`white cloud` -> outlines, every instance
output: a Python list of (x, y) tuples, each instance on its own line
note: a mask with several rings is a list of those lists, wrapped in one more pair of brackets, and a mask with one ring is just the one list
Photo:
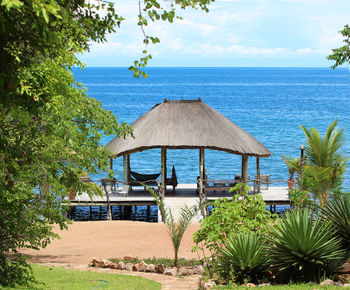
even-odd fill
[[(149, 45), (148, 49), (155, 59), (158, 57), (166, 61), (166, 65), (177, 65), (177, 58), (189, 59), (188, 65), (191, 66), (191, 61), (199, 58), (218, 59), (224, 63), (224, 59), (239, 58), (250, 59), (261, 60), (267, 59), (287, 63), (289, 59), (294, 59), (288, 63), (294, 66), (293, 60), (298, 58), (302, 64), (308, 65), (308, 60), (319, 58), (319, 62), (323, 64), (331, 48), (342, 46), (342, 38), (338, 32), (350, 20), (350, 1), (314, 0), (219, 0), (212, 4), (209, 13), (191, 10), (179, 11), (184, 20), (175, 20), (173, 24), (161, 21), (155, 23), (149, 22), (149, 26), (145, 28), (147, 34), (159, 37), (161, 42), (156, 45)], [(126, 59), (136, 59), (144, 49), (142, 32), (137, 25), (138, 1), (117, 0), (116, 5), (118, 13), (126, 18), (117, 34), (111, 36), (106, 44), (93, 44), (90, 55), (91, 58), (114, 58), (117, 66)], [(89, 60), (89, 54), (85, 58)]]
[(197, 22), (190, 20), (184, 19), (180, 21), (179, 20), (178, 25), (182, 26), (186, 26), (183, 28), (187, 29), (196, 30), (194, 31), (199, 31), (199, 32), (201, 36), (207, 36), (211, 34), (214, 31), (216, 27), (213, 25), (202, 23)]
[(314, 51), (310, 48), (300, 48), (302, 49), (298, 49), (297, 48), (296, 53), (301, 54), (309, 54), (313, 52)]

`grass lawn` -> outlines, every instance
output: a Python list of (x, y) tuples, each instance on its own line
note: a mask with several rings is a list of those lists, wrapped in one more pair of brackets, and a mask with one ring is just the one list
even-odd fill
[(56, 289), (54, 290), (62, 289), (66, 290), (94, 289), (151, 289), (161, 289), (161, 284), (157, 282), (139, 277), (117, 274), (99, 273), (87, 271), (82, 271), (66, 269), (55, 267), (50, 267), (38, 265), (32, 265), (32, 266), (36, 279), (44, 284), (29, 288), (19, 287), (15, 289)]
[[(329, 286), (320, 286), (319, 284), (307, 283), (306, 284), (302, 284), (282, 285), (275, 285), (263, 287), (258, 287), (258, 289), (278, 290), (282, 289), (287, 290), (285, 289), (292, 290), (309, 290), (316, 289), (320, 290), (325, 289), (339, 289), (337, 290), (344, 289), (349, 289), (350, 287)], [(215, 289), (225, 290), (232, 289), (249, 289), (249, 288), (241, 286), (237, 287), (216, 287)]]

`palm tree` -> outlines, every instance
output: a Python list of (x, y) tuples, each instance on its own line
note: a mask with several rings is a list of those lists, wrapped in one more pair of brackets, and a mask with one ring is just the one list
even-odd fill
[(194, 206), (190, 207), (184, 206), (181, 210), (181, 214), (178, 221), (175, 221), (171, 210), (165, 207), (164, 202), (161, 196), (157, 195), (151, 188), (146, 185), (144, 185), (150, 193), (155, 199), (161, 213), (163, 224), (164, 222), (167, 226), (170, 238), (171, 238), (174, 250), (174, 266), (178, 268), (178, 254), (182, 239), (185, 232), (189, 226), (193, 218), (199, 210), (199, 206)]
[(301, 162), (300, 158), (296, 158), (290, 157), (292, 156), (287, 157), (283, 155), (282, 156), (283, 161), (286, 163), (287, 167), (288, 165), (289, 179), (292, 180), (293, 178), (295, 173), (298, 172), (298, 174), (300, 174), (301, 166)]
[(301, 127), (307, 139), (306, 153), (307, 161), (307, 165), (306, 170), (315, 181), (312, 190), (314, 194), (318, 197), (321, 207), (323, 208), (328, 200), (330, 192), (337, 187), (341, 181), (346, 168), (346, 164), (349, 159), (340, 151), (344, 143), (344, 138), (343, 129), (337, 130), (336, 126), (338, 122), (336, 119), (334, 122), (329, 125), (325, 136), (323, 138), (316, 128), (307, 129), (306, 127), (302, 126)]

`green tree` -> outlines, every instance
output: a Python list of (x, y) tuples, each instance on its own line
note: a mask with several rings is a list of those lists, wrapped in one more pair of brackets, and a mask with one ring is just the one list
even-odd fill
[[(107, 34), (116, 31), (123, 19), (111, 4), (81, 0), (62, 1), (58, 0), (1, 0), (0, 9), (0, 251), (0, 285), (22, 284), (29, 280), (30, 270), (22, 257), (15, 254), (23, 247), (37, 248), (46, 246), (55, 235), (52, 230), (53, 224), (59, 224), (61, 228), (66, 227), (67, 220), (62, 216), (62, 200), (72, 189), (77, 192), (85, 191), (90, 192), (96, 191), (96, 187), (80, 182), (79, 178), (80, 172), (95, 173), (108, 169), (108, 153), (100, 144), (100, 140), (103, 135), (115, 135), (124, 136), (131, 133), (131, 129), (126, 123), (118, 124), (116, 117), (110, 112), (103, 109), (98, 101), (89, 97), (81, 85), (75, 81), (70, 68), (75, 66), (84, 67), (76, 55), (88, 50), (91, 42), (105, 42)], [(146, 0), (140, 6), (139, 17), (143, 17), (138, 24), (143, 29), (147, 24), (145, 14), (153, 21), (160, 19), (171, 22), (175, 14), (175, 7), (199, 7), (205, 10), (209, 1), (191, 0), (160, 4), (156, 1)], [(146, 64), (145, 60), (138, 63), (131, 68), (137, 75), (138, 69)], [(145, 34), (145, 39), (157, 40)]]
[(340, 31), (340, 34), (344, 37), (343, 42), (346, 44), (342, 46), (342, 47), (334, 49), (332, 49), (332, 54), (327, 57), (330, 61), (331, 60), (335, 61), (335, 63), (332, 67), (333, 69), (345, 63), (349, 63), (350, 61), (350, 29), (349, 25), (345, 25), (344, 29)]
[(309, 184), (304, 184), (304, 186), (308, 187), (318, 199), (322, 208), (324, 207), (332, 191), (336, 189), (341, 185), (343, 176), (349, 159), (345, 157), (341, 150), (344, 143), (343, 130), (336, 130), (337, 120), (336, 120), (330, 124), (324, 137), (320, 136), (319, 131), (315, 128), (308, 129), (302, 125), (301, 127), (307, 139), (306, 153), (307, 161), (304, 175)]

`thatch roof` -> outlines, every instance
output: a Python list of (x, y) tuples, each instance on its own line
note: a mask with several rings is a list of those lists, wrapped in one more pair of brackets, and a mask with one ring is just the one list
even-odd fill
[(129, 137), (125, 139), (116, 137), (109, 142), (106, 147), (111, 153), (111, 157), (117, 157), (122, 155), (141, 151), (153, 148), (159, 148), (164, 147), (172, 149), (185, 149), (204, 148), (224, 151), (235, 154), (262, 157), (266, 157), (270, 156), (270, 151), (252, 136), (220, 113), (204, 103), (200, 99), (196, 100), (180, 100), (174, 101), (165, 99), (164, 102), (156, 105), (133, 123), (133, 133), (135, 138)]

